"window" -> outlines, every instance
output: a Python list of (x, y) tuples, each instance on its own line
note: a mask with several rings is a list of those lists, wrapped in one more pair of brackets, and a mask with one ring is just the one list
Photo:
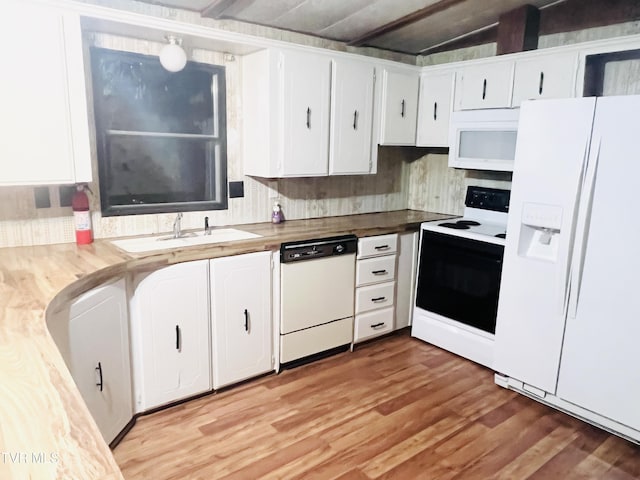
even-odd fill
[(166, 72), (155, 57), (96, 48), (91, 48), (91, 57), (98, 157), (101, 206), (103, 216), (219, 209), (227, 209), (225, 67), (188, 62), (184, 70), (176, 73)]

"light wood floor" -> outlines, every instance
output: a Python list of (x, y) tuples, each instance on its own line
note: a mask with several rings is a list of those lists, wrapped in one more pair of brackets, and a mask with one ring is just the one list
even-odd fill
[(358, 347), (354, 353), (346, 352), (318, 362), (284, 372), (138, 419), (138, 423), (113, 453), (127, 479), (336, 479), (492, 479), (640, 479), (640, 447), (495, 385), (491, 371), (412, 338), (406, 332)]

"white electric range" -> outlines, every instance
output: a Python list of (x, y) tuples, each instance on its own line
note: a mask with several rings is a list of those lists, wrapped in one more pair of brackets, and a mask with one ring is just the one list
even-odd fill
[(416, 302), (411, 335), (491, 368), (493, 360), (493, 345), (510, 194), (509, 190), (470, 186), (466, 193), (464, 217), (444, 221), (426, 222), (421, 225), (420, 256), (416, 285)]

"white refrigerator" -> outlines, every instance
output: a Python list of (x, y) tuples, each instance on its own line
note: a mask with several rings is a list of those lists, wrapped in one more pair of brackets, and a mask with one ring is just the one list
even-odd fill
[(640, 442), (640, 219), (635, 218), (640, 190), (640, 95), (525, 102), (521, 109), (496, 330), (494, 367), (497, 383), (549, 404), (630, 439)]

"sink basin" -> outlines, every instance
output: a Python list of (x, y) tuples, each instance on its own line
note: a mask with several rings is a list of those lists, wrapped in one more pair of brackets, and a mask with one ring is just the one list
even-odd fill
[(179, 238), (174, 238), (169, 234), (164, 234), (159, 236), (119, 240), (115, 240), (111, 242), (115, 246), (129, 253), (139, 253), (198, 245), (212, 244), (257, 238), (262, 237), (256, 234), (231, 228), (222, 228), (218, 229), (212, 229), (210, 235), (205, 235), (202, 231), (195, 233), (186, 233)]

